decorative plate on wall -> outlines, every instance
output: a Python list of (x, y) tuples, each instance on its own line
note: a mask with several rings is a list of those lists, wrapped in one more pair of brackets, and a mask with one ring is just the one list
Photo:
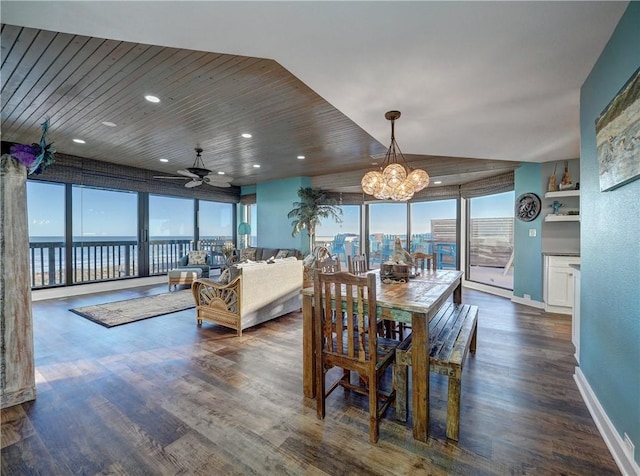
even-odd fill
[(515, 209), (515, 214), (517, 218), (523, 221), (528, 222), (532, 221), (537, 218), (541, 210), (541, 199), (535, 193), (525, 193), (516, 198)]

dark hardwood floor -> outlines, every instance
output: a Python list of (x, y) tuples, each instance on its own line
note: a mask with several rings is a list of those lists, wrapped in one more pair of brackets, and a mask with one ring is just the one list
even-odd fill
[(301, 345), (302, 339), (301, 313), (292, 313), (246, 331), (239, 339), (232, 331), (212, 325), (196, 326), (193, 309), (108, 329), (70, 312), (69, 308), (166, 291), (165, 285), (143, 288), (37, 302), (33, 305), (36, 360), (37, 400), (2, 411), (2, 438), (1, 471), (2, 475), (138, 474), (142, 475), (171, 474), (236, 475), (329, 474), (496, 475), (519, 474), (544, 475), (597, 475), (620, 474), (581, 398), (573, 378), (575, 364), (570, 339), (570, 316), (550, 314), (476, 291), (463, 291), (463, 300), (480, 306), (477, 353), (469, 357), (463, 373), (460, 441), (456, 443), (445, 439), (446, 377), (432, 374), (430, 439), (426, 444), (411, 439), (411, 413), (407, 424), (396, 422), (391, 408), (381, 423), (380, 440), (376, 445), (369, 444), (367, 401), (338, 389), (328, 400), (326, 420), (316, 419), (315, 401), (302, 397)]

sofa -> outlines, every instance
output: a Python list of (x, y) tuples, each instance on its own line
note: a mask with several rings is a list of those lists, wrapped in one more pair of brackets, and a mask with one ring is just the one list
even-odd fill
[(195, 280), (192, 285), (192, 291), (196, 305), (196, 319), (199, 326), (205, 321), (217, 324), (234, 329), (240, 337), (243, 330), (293, 311), (301, 310), (301, 293), (303, 278), (303, 268), (302, 261), (293, 256), (283, 259), (275, 259), (268, 262), (251, 262), (236, 264), (229, 268), (229, 283), (219, 282), (204, 278)]
[(278, 259), (290, 257), (295, 257), (298, 259), (302, 259), (302, 255), (300, 251), (295, 249), (280, 248), (252, 247), (248, 247), (238, 251), (240, 260), (247, 259), (253, 261), (257, 261), (268, 260), (272, 258)]
[(180, 258), (175, 269), (194, 268), (200, 269), (202, 273), (202, 277), (207, 278), (209, 277), (210, 270), (213, 265), (212, 261), (212, 257), (210, 253), (206, 251), (198, 251), (194, 250)]

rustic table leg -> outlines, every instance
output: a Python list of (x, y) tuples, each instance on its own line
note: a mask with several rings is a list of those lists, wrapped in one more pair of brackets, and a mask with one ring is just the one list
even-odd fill
[(314, 337), (312, 300), (311, 296), (303, 295), (303, 319), (303, 390), (304, 396), (311, 398), (315, 398), (315, 374), (314, 351), (314, 346), (315, 342)]
[(413, 390), (412, 394), (413, 414), (413, 435), (416, 440), (427, 442), (429, 422), (429, 349), (428, 324), (426, 316), (422, 314), (413, 313), (412, 318), (412, 328), (413, 338), (412, 345), (412, 372)]
[(462, 302), (462, 287), (461, 280), (458, 285), (454, 290), (453, 295), (453, 302), (457, 304), (461, 304)]

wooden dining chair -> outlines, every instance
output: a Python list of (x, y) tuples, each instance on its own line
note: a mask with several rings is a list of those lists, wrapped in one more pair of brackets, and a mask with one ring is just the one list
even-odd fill
[[(372, 443), (377, 442), (379, 434), (379, 421), (395, 397), (395, 390), (383, 391), (379, 388), (382, 376), (386, 370), (395, 361), (395, 350), (400, 342), (378, 337), (376, 317), (376, 279), (373, 273), (363, 276), (356, 276), (349, 273), (339, 272), (334, 274), (316, 273), (314, 285), (314, 312), (316, 382), (317, 415), (318, 419), (324, 419), (326, 410), (326, 397), (339, 386), (369, 396), (369, 438)], [(336, 380), (327, 387), (327, 371), (334, 367), (342, 368), (343, 371)], [(358, 373), (358, 383), (351, 383), (351, 371)], [(335, 316), (344, 317), (337, 320)]]
[(426, 269), (435, 271), (436, 267), (435, 264), (435, 257), (433, 253), (429, 254), (422, 252), (415, 252), (411, 254), (413, 260), (414, 268), (417, 273), (418, 269), (423, 274)]
[(365, 274), (368, 270), (368, 262), (365, 253), (357, 255), (352, 256), (348, 256), (348, 269), (349, 273), (357, 275)]
[(316, 260), (315, 265), (317, 273), (335, 273), (341, 271), (341, 265), (338, 257), (334, 257), (330, 255), (327, 255), (323, 257)]

